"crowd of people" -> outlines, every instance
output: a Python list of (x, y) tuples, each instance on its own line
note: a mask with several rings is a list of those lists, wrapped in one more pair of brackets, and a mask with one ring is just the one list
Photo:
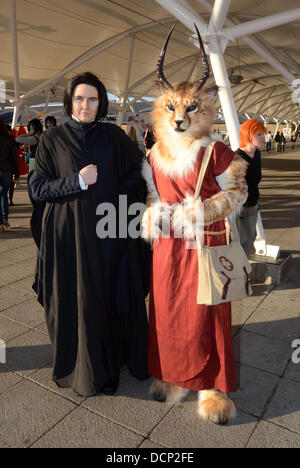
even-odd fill
[[(270, 131), (266, 134), (265, 140), (266, 144), (266, 150), (267, 152), (271, 152), (272, 146), (273, 141), (274, 143), (274, 147), (275, 151), (280, 152), (284, 152), (285, 150), (285, 146), (287, 142), (287, 137), (285, 137), (283, 132), (279, 132), (279, 131), (273, 136)], [(294, 149), (297, 139), (297, 134), (295, 133), (291, 133), (289, 140), (291, 144), (291, 149)]]

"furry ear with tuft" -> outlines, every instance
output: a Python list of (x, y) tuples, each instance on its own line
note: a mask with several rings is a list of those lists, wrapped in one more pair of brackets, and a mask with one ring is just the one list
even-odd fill
[(203, 88), (203, 92), (210, 98), (215, 102), (218, 96), (219, 87), (217, 85), (213, 85), (207, 88)]

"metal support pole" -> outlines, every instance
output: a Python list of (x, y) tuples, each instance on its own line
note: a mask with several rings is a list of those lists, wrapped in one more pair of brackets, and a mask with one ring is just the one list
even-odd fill
[(19, 116), (20, 116), (20, 109), (22, 107), (18, 104), (16, 104), (14, 108), (12, 123), (11, 125), (12, 129), (16, 128)]
[[(10, 3), (11, 26), (12, 42), (13, 57), (14, 65), (14, 84), (15, 100), (17, 101), (19, 98), (19, 70), (18, 53), (17, 30), (16, 7), (16, 0), (11, 0)], [(12, 128), (15, 128), (18, 120), (19, 115), (20, 107), (19, 105), (15, 105), (12, 123)]]
[(223, 27), (224, 23), (226, 19), (227, 12), (229, 8), (231, 1), (232, 0), (215, 0), (214, 6), (212, 12), (211, 18), (209, 24), (209, 29), (211, 29), (214, 31), (220, 31)]
[(126, 79), (124, 93), (123, 97), (122, 106), (118, 117), (117, 124), (119, 126), (121, 126), (123, 121), (124, 116), (126, 112), (126, 108), (127, 106), (126, 102), (128, 97), (128, 93), (130, 77), (132, 65), (134, 49), (135, 38), (135, 34), (131, 36), (130, 46), (129, 59)]
[(217, 38), (210, 38), (209, 44), (210, 52), (210, 60), (216, 83), (219, 87), (219, 97), (229, 137), (232, 150), (235, 151), (239, 146), (240, 137), (239, 136), (239, 127), (240, 127), (237, 113), (234, 102), (228, 77), (225, 63), (221, 47)]

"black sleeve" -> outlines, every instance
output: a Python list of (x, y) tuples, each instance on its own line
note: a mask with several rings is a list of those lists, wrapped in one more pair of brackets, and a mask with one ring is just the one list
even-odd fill
[(49, 179), (41, 176), (38, 171), (35, 170), (32, 175), (29, 182), (29, 190), (31, 198), (36, 201), (45, 201), (58, 198), (79, 192), (82, 190), (80, 186), (78, 173), (75, 173), (69, 176), (57, 179)]
[(79, 181), (79, 173), (77, 172), (61, 178), (56, 178), (52, 175), (56, 173), (54, 165), (45, 135), (43, 134), (39, 143), (36, 155), (36, 169), (30, 178), (28, 186), (30, 198), (40, 202), (55, 199), (82, 191)]

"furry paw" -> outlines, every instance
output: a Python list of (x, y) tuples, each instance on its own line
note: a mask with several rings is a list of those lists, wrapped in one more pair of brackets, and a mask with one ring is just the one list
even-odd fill
[(199, 392), (199, 401), (198, 412), (201, 417), (206, 420), (210, 420), (216, 424), (226, 424), (229, 418), (233, 418), (236, 414), (235, 406), (233, 401), (224, 393), (218, 390), (206, 390)]
[(174, 231), (175, 238), (191, 239), (195, 239), (196, 235), (200, 233), (203, 228), (204, 223), (203, 222), (204, 216), (203, 205), (201, 200), (194, 200), (192, 196), (187, 195), (183, 202), (183, 203), (177, 205), (174, 211), (172, 222), (172, 227)]
[(151, 390), (152, 395), (154, 400), (161, 402), (166, 402), (170, 404), (179, 402), (188, 394), (189, 390), (179, 387), (170, 383), (167, 383), (159, 380), (155, 380), (152, 385)]
[(142, 222), (142, 236), (145, 240), (150, 241), (154, 239), (158, 239), (162, 237), (170, 237), (170, 228), (172, 211), (172, 207), (166, 203), (161, 202), (157, 202), (152, 204), (146, 210), (143, 215)]

